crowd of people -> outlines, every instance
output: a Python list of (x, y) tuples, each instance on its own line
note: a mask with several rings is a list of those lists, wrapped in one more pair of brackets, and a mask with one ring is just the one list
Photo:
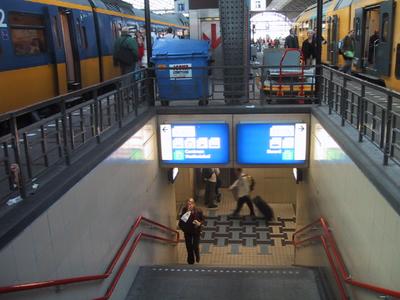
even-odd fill
[[(121, 69), (122, 74), (126, 74), (134, 71), (142, 67), (143, 63), (143, 59), (145, 54), (145, 33), (144, 29), (134, 31), (127, 27), (123, 27), (121, 30), (121, 34), (116, 40), (114, 44), (114, 50), (113, 55), (115, 64), (119, 65)], [(179, 39), (178, 35), (176, 35), (170, 26), (165, 32), (151, 33), (152, 41), (152, 45), (156, 39)]]
[[(252, 41), (259, 52), (266, 48), (281, 48), (279, 47), (295, 49), (301, 49), (305, 65), (308, 66), (314, 65), (317, 53), (317, 41), (316, 28), (312, 30), (307, 31), (307, 40), (306, 38), (300, 46), (299, 41), (294, 29), (290, 29), (289, 34), (283, 41), (281, 37), (273, 39), (267, 36), (266, 39), (260, 38), (256, 41)], [(352, 29), (343, 40), (338, 43), (339, 52), (342, 56), (345, 62), (340, 70), (347, 73), (351, 72), (351, 67), (354, 56), (355, 45), (354, 32)], [(380, 36), (376, 33), (371, 36), (369, 46), (368, 59), (369, 63), (372, 63), (374, 56), (374, 45)], [(326, 44), (326, 40), (322, 37), (321, 44)]]

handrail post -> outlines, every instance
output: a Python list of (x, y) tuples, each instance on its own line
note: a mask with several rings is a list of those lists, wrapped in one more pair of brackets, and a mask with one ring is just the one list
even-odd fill
[(388, 165), (388, 161), (390, 156), (391, 140), (392, 132), (392, 109), (393, 99), (391, 95), (388, 95), (387, 107), (387, 111), (386, 122), (387, 120), (386, 127), (386, 134), (384, 150), (384, 165)]
[[(60, 107), (62, 123), (62, 128), (63, 144), (65, 159), (66, 164), (69, 165), (71, 164), (70, 153), (69, 145), (68, 143), (68, 139), (67, 120), (66, 105), (65, 100), (62, 100), (60, 103)], [(73, 128), (69, 129), (72, 130), (72, 129)]]
[(120, 81), (116, 83), (117, 87), (116, 100), (116, 111), (118, 123), (119, 128), (122, 128), (122, 105), (123, 99), (122, 101), (123, 95), (123, 86), (122, 84), (124, 79), (121, 79)]
[(330, 71), (329, 85), (328, 90), (328, 101), (329, 115), (333, 114), (332, 113), (333, 105), (333, 94), (334, 88), (333, 77), (333, 73), (334, 72)]
[(347, 92), (346, 88), (347, 84), (347, 78), (345, 77), (343, 77), (343, 85), (341, 93), (340, 102), (341, 121), (341, 126), (345, 126), (345, 122), (346, 118), (345, 113), (346, 115), (346, 109), (345, 105), (347, 98)]
[(15, 175), (19, 177), (15, 179), (17, 181), (13, 183), (16, 184), (20, 194), (21, 198), (25, 199), (27, 197), (27, 193), (26, 189), (24, 176), (22, 170), (21, 156), (21, 152), (19, 140), (19, 134), (17, 122), (17, 118), (15, 114), (12, 114), (10, 121), (11, 129), (11, 133), (13, 137), (13, 147), (14, 151), (15, 161), (17, 165), (15, 169)]
[(100, 114), (102, 113), (99, 108), (98, 101), (98, 92), (96, 88), (93, 92), (94, 106), (94, 126), (96, 139), (97, 143), (100, 143), (101, 141), (100, 137), (99, 122)]
[(364, 113), (365, 107), (364, 109), (365, 97), (365, 85), (362, 85), (361, 88), (361, 94), (359, 106), (358, 115), (359, 124), (358, 128), (359, 134), (359, 142), (362, 142), (363, 140), (364, 122)]

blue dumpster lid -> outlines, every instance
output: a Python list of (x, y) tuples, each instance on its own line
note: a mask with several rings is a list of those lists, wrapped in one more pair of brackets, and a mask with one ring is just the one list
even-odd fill
[(209, 52), (209, 47), (210, 45), (208, 41), (199, 40), (181, 39), (157, 39), (154, 44), (152, 52), (153, 58), (157, 56), (173, 56), (196, 55), (204, 55), (208, 56)]

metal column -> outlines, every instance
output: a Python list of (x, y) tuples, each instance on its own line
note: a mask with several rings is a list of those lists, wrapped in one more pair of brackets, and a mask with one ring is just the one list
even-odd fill
[(249, 12), (250, 4), (249, 0), (219, 0), (219, 4), (223, 52), (223, 56), (224, 66), (228, 68), (224, 72), (224, 94), (226, 101), (231, 104), (238, 104), (248, 101), (249, 54), (250, 43), (249, 38), (251, 32), (250, 27)]
[(321, 101), (321, 80), (322, 70), (321, 66), (322, 60), (321, 61), (322, 49), (322, 31), (323, 9), (323, 0), (317, 0), (317, 15), (316, 46), (316, 66), (317, 64), (316, 73), (316, 96), (319, 102)]

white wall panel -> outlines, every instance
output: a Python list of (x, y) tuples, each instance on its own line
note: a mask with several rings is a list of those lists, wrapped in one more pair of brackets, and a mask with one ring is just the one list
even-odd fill
[[(298, 195), (298, 212), (299, 226), (304, 225), (321, 215), (326, 218), (329, 223), (346, 264), (354, 279), (397, 290), (400, 286), (400, 261), (398, 257), (400, 224), (399, 216), (392, 208), (384, 198), (368, 180), (350, 158), (332, 139), (316, 119), (312, 117), (312, 127), (310, 165), (302, 195)], [(376, 295), (353, 287), (352, 292), (355, 299), (363, 300), (376, 299)], [(309, 257), (310, 262), (313, 257)]]
[[(0, 253), (1, 272), (0, 279), (1, 286), (32, 281), (103, 273), (138, 215), (143, 215), (172, 227), (176, 226), (175, 200), (173, 186), (167, 182), (166, 171), (159, 168), (156, 133), (156, 122), (154, 118), (139, 132), (94, 169), (52, 206), (6, 247)], [(114, 299), (124, 299), (140, 265), (170, 263), (176, 261), (176, 247), (146, 240), (140, 244), (117, 288)], [(104, 282), (75, 285), (64, 287), (55, 295), (55, 289), (48, 289), (1, 296), (0, 299), (38, 299), (42, 300), (53, 299), (92, 299), (104, 294), (110, 280)], [(149, 231), (143, 225), (140, 230)]]

